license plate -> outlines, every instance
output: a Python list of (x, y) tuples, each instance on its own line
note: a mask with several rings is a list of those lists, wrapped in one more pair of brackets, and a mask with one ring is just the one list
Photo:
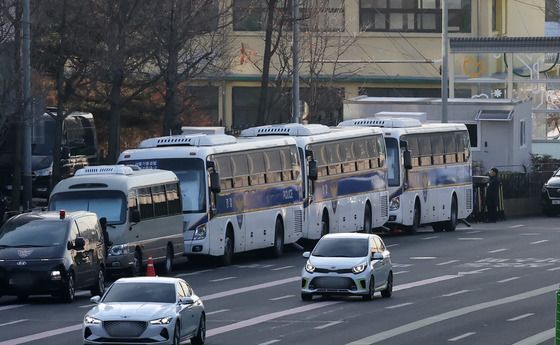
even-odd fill
[(560, 205), (560, 200), (552, 200), (552, 204), (556, 205)]

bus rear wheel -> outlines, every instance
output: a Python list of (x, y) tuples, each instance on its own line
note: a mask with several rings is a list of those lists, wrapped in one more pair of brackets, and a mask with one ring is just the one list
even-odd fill
[(363, 227), (364, 233), (370, 234), (373, 233), (372, 224), (372, 214), (371, 207), (369, 203), (367, 203), (365, 208), (364, 215), (364, 225)]
[(283, 255), (284, 247), (284, 232), (282, 222), (279, 218), (276, 219), (275, 228), (275, 234), (274, 245), (272, 249), (272, 256), (275, 258), (279, 258)]
[(229, 266), (233, 262), (234, 248), (234, 242), (233, 235), (230, 229), (227, 230), (224, 242), (224, 253), (222, 257), (221, 258), (221, 264), (224, 266)]
[(420, 226), (421, 220), (421, 213), (420, 204), (417, 199), (415, 203), (413, 217), (413, 222), (411, 226), (406, 227), (406, 232), (410, 234), (415, 234)]
[(448, 221), (444, 222), (444, 229), (449, 232), (451, 232), (455, 231), (457, 225), (458, 219), (458, 210), (457, 201), (455, 196), (453, 196), (451, 206), (451, 211), (450, 218)]
[(321, 223), (321, 237), (329, 233), (329, 219), (328, 212), (325, 210), (323, 213)]

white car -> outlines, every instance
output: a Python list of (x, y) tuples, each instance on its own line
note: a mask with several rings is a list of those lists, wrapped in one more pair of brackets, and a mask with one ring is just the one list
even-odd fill
[(393, 287), (393, 277), (390, 253), (386, 248), (381, 238), (377, 235), (353, 233), (340, 233), (336, 234), (328, 234), (322, 237), (316, 245), (312, 252), (304, 252), (303, 256), (309, 259), (302, 271), (301, 299), (305, 301), (311, 300), (314, 295), (350, 295), (361, 296), (366, 300), (372, 300), (376, 291), (380, 291), (383, 297), (391, 297)]
[(136, 278), (122, 278), (116, 281), (107, 291), (102, 298), (97, 296), (91, 298), (92, 302), (98, 304), (85, 315), (83, 323), (83, 341), (85, 345), (94, 344), (137, 344), (141, 343), (177, 345), (190, 338), (192, 345), (204, 345), (206, 334), (206, 324), (204, 306), (201, 300), (184, 280), (177, 278), (151, 277), (138, 277)]

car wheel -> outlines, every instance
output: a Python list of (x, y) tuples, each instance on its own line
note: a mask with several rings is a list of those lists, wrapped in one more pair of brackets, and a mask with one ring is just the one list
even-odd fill
[(174, 329), (173, 338), (173, 345), (179, 345), (181, 342), (180, 329), (180, 325), (178, 321)]
[(174, 255), (172, 246), (169, 244), (167, 247), (165, 260), (163, 266), (163, 273), (165, 276), (169, 276), (172, 274), (173, 266), (173, 261)]
[(382, 290), (381, 293), (382, 297), (387, 298), (391, 297), (392, 296), (393, 284), (393, 275), (391, 271), (387, 279), (387, 285), (386, 289)]
[(364, 213), (364, 222), (363, 229), (365, 233), (370, 234), (373, 232), (372, 225), (372, 214), (371, 207), (369, 203), (367, 203), (366, 206)]
[(224, 253), (221, 259), (221, 264), (224, 266), (230, 266), (233, 260), (234, 250), (234, 240), (232, 234), (231, 236), (231, 231), (228, 230), (226, 234), (225, 240), (224, 243)]
[(275, 235), (274, 246), (272, 249), (272, 256), (275, 258), (279, 258), (283, 255), (284, 245), (284, 233), (282, 223), (279, 218), (278, 220), (277, 218), (275, 225)]
[(95, 285), (90, 289), (90, 291), (92, 296), (101, 296), (104, 294), (105, 288), (105, 276), (103, 268), (99, 268)]
[(301, 293), (301, 297), (302, 301), (311, 301), (313, 297), (313, 295), (311, 294), (305, 293)]
[(202, 315), (200, 320), (199, 323), (197, 334), (194, 338), (191, 339), (191, 344), (194, 345), (202, 345), (205, 343), (206, 333), (206, 326), (205, 317), (206, 316)]
[(363, 296), (363, 299), (367, 301), (370, 301), (374, 299), (375, 290), (374, 279), (372, 276), (369, 281), (369, 285), (368, 292), (367, 294)]
[(69, 273), (68, 276), (66, 283), (65, 283), (61, 292), (61, 297), (63, 301), (69, 303), (73, 302), (73, 301), (75, 297), (75, 284), (74, 277), (72, 273)]

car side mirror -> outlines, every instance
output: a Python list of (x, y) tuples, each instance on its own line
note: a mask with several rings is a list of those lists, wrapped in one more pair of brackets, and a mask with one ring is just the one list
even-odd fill
[(309, 258), (311, 253), (308, 251), (307, 251), (302, 254), (304, 258)]
[(210, 188), (213, 193), (217, 194), (221, 192), (220, 181), (219, 173), (215, 172), (217, 171), (212, 171), (210, 174)]
[(77, 237), (74, 241), (74, 244), (72, 249), (79, 250), (83, 250), (85, 247), (85, 239), (81, 237)]
[(181, 297), (179, 300), (179, 304), (186, 305), (192, 305), (194, 303), (194, 299), (191, 297)]
[(384, 258), (382, 253), (374, 252), (372, 256), (372, 260), (383, 260)]
[(310, 160), (308, 163), (308, 178), (313, 181), (317, 180), (318, 176), (318, 170), (317, 161), (315, 160)]
[(99, 303), (101, 299), (101, 297), (99, 296), (94, 296), (90, 298), (90, 302), (94, 304), (99, 304)]
[(412, 162), (411, 153), (408, 149), (404, 151), (403, 152), (403, 164), (405, 169), (408, 170), (412, 169)]
[(139, 223), (140, 221), (140, 213), (138, 209), (135, 209), (131, 211), (130, 216), (130, 222), (133, 223)]

